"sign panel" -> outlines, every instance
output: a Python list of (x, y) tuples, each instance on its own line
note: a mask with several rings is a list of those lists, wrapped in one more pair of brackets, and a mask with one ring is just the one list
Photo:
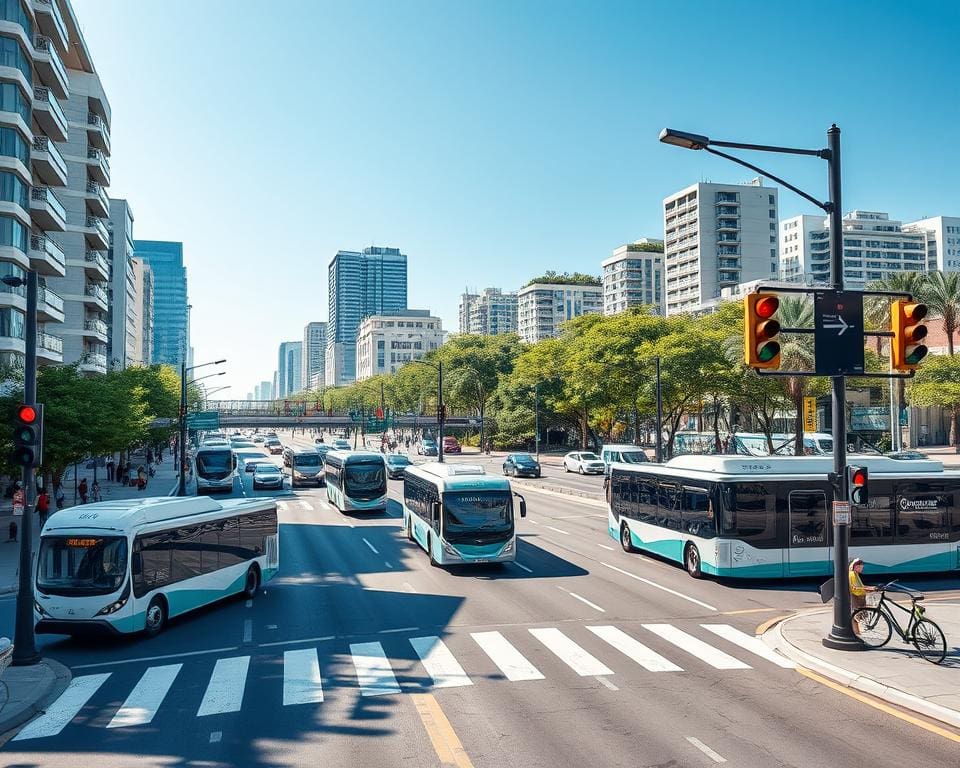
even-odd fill
[(194, 412), (187, 414), (187, 426), (189, 429), (202, 430), (212, 430), (219, 429), (220, 425), (219, 415), (219, 411), (202, 411), (200, 412)]
[(153, 419), (149, 425), (150, 428), (158, 428), (171, 426), (173, 424), (174, 420), (170, 418), (162, 417)]
[(832, 505), (833, 509), (833, 521), (834, 525), (849, 525), (851, 522), (851, 504), (847, 501), (834, 501)]
[(816, 397), (803, 397), (803, 423), (805, 432), (816, 432), (817, 423), (816, 414)]
[(864, 372), (863, 294), (853, 291), (822, 290), (814, 293), (815, 323), (815, 374), (825, 376), (856, 375)]
[(25, 504), (25, 492), (21, 489), (19, 489), (14, 492), (12, 501), (13, 503), (13, 514), (16, 516), (21, 516), (24, 514)]
[(878, 407), (871, 407), (857, 406), (851, 408), (851, 429), (854, 431), (878, 431), (885, 432), (889, 431), (890, 416), (888, 408), (884, 406)]

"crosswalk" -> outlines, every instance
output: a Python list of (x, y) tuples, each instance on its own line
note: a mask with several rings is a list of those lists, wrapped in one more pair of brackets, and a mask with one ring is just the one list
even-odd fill
[[(507, 682), (541, 681), (573, 672), (580, 677), (604, 677), (632, 671), (625, 659), (644, 672), (677, 674), (706, 668), (726, 672), (748, 670), (759, 660), (786, 669), (795, 665), (769, 648), (759, 639), (728, 624), (701, 624), (684, 629), (667, 623), (642, 623), (627, 630), (611, 625), (517, 628), (452, 634), (444, 638), (431, 635), (350, 643), (344, 649), (324, 649), (324, 665), (318, 647), (295, 648), (282, 652), (282, 690), (276, 694), (260, 689), (246, 696), (251, 667), (266, 660), (276, 665), (277, 657), (242, 655), (216, 659), (210, 671), (208, 662), (199, 661), (149, 666), (129, 691), (107, 691), (113, 672), (75, 676), (63, 694), (40, 716), (23, 728), (14, 740), (49, 738), (58, 735), (74, 720), (111, 729), (144, 726), (152, 722), (178, 681), (203, 681), (209, 673), (200, 703), (190, 707), (198, 719), (239, 712), (246, 702), (276, 706), (275, 694), (285, 707), (322, 704), (325, 700), (323, 665), (334, 667), (347, 650), (352, 664), (352, 676), (328, 668), (326, 682), (336, 687), (355, 687), (361, 697), (385, 696), (428, 689), (474, 686), (474, 681), (499, 677), (488, 673), (485, 657)], [(99, 697), (108, 699), (101, 716), (89, 717)], [(423, 672), (410, 670), (418, 663)], [(184, 707), (182, 697), (176, 706)]]

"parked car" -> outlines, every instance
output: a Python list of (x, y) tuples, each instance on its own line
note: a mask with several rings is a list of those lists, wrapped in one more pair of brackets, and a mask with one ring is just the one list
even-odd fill
[(340, 438), (342, 439), (336, 439), (333, 443), (333, 450), (352, 450), (352, 446), (349, 440)]
[(403, 479), (406, 467), (410, 466), (413, 464), (405, 454), (387, 454), (385, 457), (389, 479)]
[(456, 437), (451, 435), (443, 437), (443, 450), (445, 454), (460, 454), (462, 450), (461, 446)]
[(529, 454), (522, 453), (520, 454), (509, 454), (506, 458), (503, 464), (503, 471), (504, 475), (511, 475), (515, 477), (530, 477), (537, 478), (541, 477), (541, 467), (534, 457)]
[(571, 472), (575, 471), (581, 474), (603, 474), (605, 470), (605, 464), (597, 455), (591, 452), (570, 452), (563, 457), (563, 466), (566, 472)]
[(418, 454), (426, 456), (438, 456), (438, 447), (436, 441), (427, 437), (417, 445), (417, 450)]
[(283, 477), (282, 470), (277, 466), (271, 462), (260, 462), (255, 465), (255, 470), (253, 476), (253, 489), (269, 488), (282, 489), (283, 485)]
[(283, 446), (278, 438), (269, 438), (265, 441), (264, 446), (271, 455), (279, 454), (283, 454)]

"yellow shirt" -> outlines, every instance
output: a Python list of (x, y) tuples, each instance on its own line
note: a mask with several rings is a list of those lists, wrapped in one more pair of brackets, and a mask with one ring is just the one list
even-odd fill
[(865, 587), (858, 573), (853, 570), (848, 571), (849, 577), (850, 591), (853, 596), (865, 597), (866, 593)]

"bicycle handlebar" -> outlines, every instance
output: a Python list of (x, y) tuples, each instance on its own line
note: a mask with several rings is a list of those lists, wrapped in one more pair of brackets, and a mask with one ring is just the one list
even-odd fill
[(922, 598), (923, 594), (905, 587), (899, 586), (898, 579), (876, 588), (882, 593), (889, 591), (909, 595), (913, 601), (918, 597)]

